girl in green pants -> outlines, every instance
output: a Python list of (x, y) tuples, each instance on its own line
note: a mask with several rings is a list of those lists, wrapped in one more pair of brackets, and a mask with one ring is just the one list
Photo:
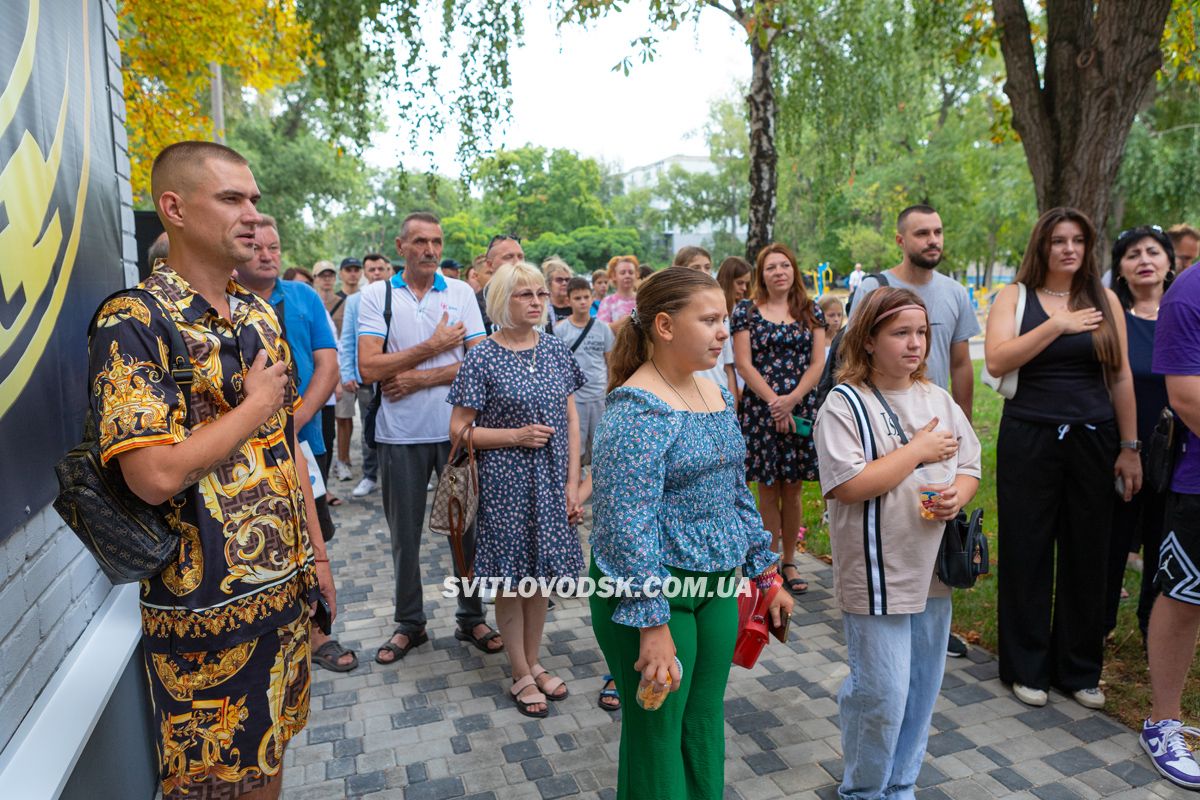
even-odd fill
[[(610, 395), (594, 440), (592, 578), (626, 581), (617, 593), (599, 591), (590, 599), (594, 631), (624, 702), (617, 800), (717, 800), (723, 796), (724, 739), (723, 701), (737, 630), (735, 567), (767, 589), (778, 580), (776, 557), (744, 479), (745, 446), (728, 390), (694, 373), (713, 367), (727, 338), (725, 296), (709, 275), (685, 269), (668, 269), (652, 275), (639, 289), (636, 310), (619, 330), (610, 361)], [(645, 711), (632, 701), (642, 680), (670, 686), (673, 693), (657, 711)], [(793, 601), (786, 592), (777, 592), (769, 612), (777, 625), (790, 613)]]

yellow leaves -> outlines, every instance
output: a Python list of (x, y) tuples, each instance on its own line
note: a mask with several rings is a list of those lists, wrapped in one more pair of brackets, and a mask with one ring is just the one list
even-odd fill
[(262, 92), (300, 78), (306, 63), (317, 64), (310, 26), (298, 17), (295, 0), (125, 0), (120, 5), (122, 64), (134, 194), (145, 196), (149, 189), (149, 171), (154, 155), (169, 143), (188, 138), (212, 139), (212, 122), (209, 116), (211, 76), (210, 63), (215, 62), (239, 84)]
[(1192, 0), (1176, 0), (1165, 28), (1162, 44), (1163, 58), (1163, 73), (1171, 74), (1185, 81), (1200, 82), (1200, 48), (1197, 43), (1200, 36), (1200, 4)]

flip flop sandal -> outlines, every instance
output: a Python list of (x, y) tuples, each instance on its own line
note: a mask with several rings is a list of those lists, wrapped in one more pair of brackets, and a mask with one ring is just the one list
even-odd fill
[[(325, 669), (340, 673), (348, 672), (356, 669), (359, 663), (356, 654), (351, 650), (344, 647), (337, 641), (332, 639), (327, 641), (312, 653), (312, 660)], [(340, 664), (340, 658), (349, 653), (353, 658), (349, 664)]]
[[(620, 710), (620, 699), (618, 691), (615, 687), (611, 688), (601, 688), (597, 703), (600, 708), (606, 711), (612, 712)], [(614, 682), (611, 675), (605, 674), (603, 677), (605, 687), (610, 682)], [(606, 698), (610, 698), (616, 701), (616, 705), (604, 703)]]
[[(396, 663), (403, 659), (411, 650), (428, 642), (427, 633), (423, 630), (417, 633), (409, 633), (397, 628), (392, 635), (405, 634), (408, 638), (408, 644), (402, 647), (389, 640), (379, 647), (375, 656), (376, 663), (387, 665)], [(380, 659), (379, 654), (385, 651), (390, 652), (394, 658), (389, 661)]]
[(327, 500), (327, 504), (331, 507), (336, 507), (344, 505), (344, 502), (341, 498), (330, 495)]
[[(550, 675), (544, 683), (539, 684), (539, 687), (548, 700), (557, 702), (566, 699), (570, 693), (563, 679)], [(535, 664), (531, 669), (531, 676), (537, 684), (537, 679), (543, 675), (549, 675), (548, 671), (539, 664)], [(552, 693), (561, 688), (562, 692)]]
[(504, 646), (493, 650), (487, 646), (487, 643), (501, 635), (498, 631), (491, 629), (485, 634), (479, 637), (473, 636), (471, 632), (461, 628), (457, 628), (454, 635), (457, 640), (470, 643), (483, 653), (488, 654), (493, 654), (503, 652)]
[[(809, 587), (807, 582), (798, 576), (790, 579), (784, 578), (783, 581), (784, 586), (794, 595), (798, 595), (806, 593)], [(783, 571), (789, 567), (799, 570), (794, 563), (783, 563), (780, 567), (780, 575), (783, 576)]]
[[(536, 682), (532, 676), (527, 675), (514, 683), (510, 689), (510, 693), (519, 712), (523, 715), (533, 718), (544, 718), (548, 716), (549, 710), (546, 696), (540, 692), (536, 692), (523, 700), (518, 696), (530, 687), (536, 687)], [(539, 712), (530, 711), (528, 707), (539, 704), (546, 706)]]

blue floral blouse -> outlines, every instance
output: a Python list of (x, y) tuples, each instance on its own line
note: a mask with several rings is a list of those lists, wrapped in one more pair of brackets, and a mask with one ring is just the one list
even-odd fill
[[(651, 392), (623, 386), (608, 394), (606, 410), (595, 434), (593, 465), (594, 478), (592, 555), (600, 571), (610, 578), (630, 578), (636, 592), (652, 576), (663, 581), (669, 574), (667, 566), (700, 572), (718, 572), (741, 566), (746, 576), (757, 576), (776, 562), (778, 555), (770, 550), (771, 535), (763, 528), (757, 507), (744, 479), (745, 444), (734, 410), (733, 396), (722, 386), (726, 409), (712, 414), (676, 410)], [(665, 624), (671, 617), (666, 597), (631, 596), (620, 599), (612, 621), (635, 628)]]

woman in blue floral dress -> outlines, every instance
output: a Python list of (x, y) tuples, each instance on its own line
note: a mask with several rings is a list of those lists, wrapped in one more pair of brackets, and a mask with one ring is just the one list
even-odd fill
[(746, 480), (758, 483), (759, 505), (764, 527), (772, 533), (774, 550), (782, 547), (781, 573), (788, 589), (797, 594), (808, 590), (794, 563), (797, 540), (803, 531), (802, 482), (818, 480), (816, 449), (810, 431), (817, 412), (815, 391), (825, 360), (825, 320), (820, 308), (808, 298), (794, 255), (784, 244), (774, 243), (759, 251), (750, 297), (736, 305), (730, 320), (736, 369), (746, 382), (738, 416), (747, 445)]
[[(468, 351), (450, 391), (452, 437), (474, 420), (480, 489), (474, 572), (482, 578), (509, 578), (514, 589), (521, 578), (576, 578), (583, 569), (582, 550), (573, 524), (583, 515), (578, 499), (580, 464), (579, 431), (573, 393), (586, 381), (568, 348), (558, 338), (539, 334), (546, 321), (549, 297), (542, 273), (530, 264), (519, 263), (500, 267), (488, 284), (487, 313), (498, 329), (490, 338)], [(537, 663), (547, 609), (547, 596), (509, 597), (502, 590), (496, 596), (496, 618), (512, 668), (513, 685), (510, 691), (521, 714), (544, 718), (548, 713), (547, 700), (558, 701), (568, 696), (566, 684)]]

